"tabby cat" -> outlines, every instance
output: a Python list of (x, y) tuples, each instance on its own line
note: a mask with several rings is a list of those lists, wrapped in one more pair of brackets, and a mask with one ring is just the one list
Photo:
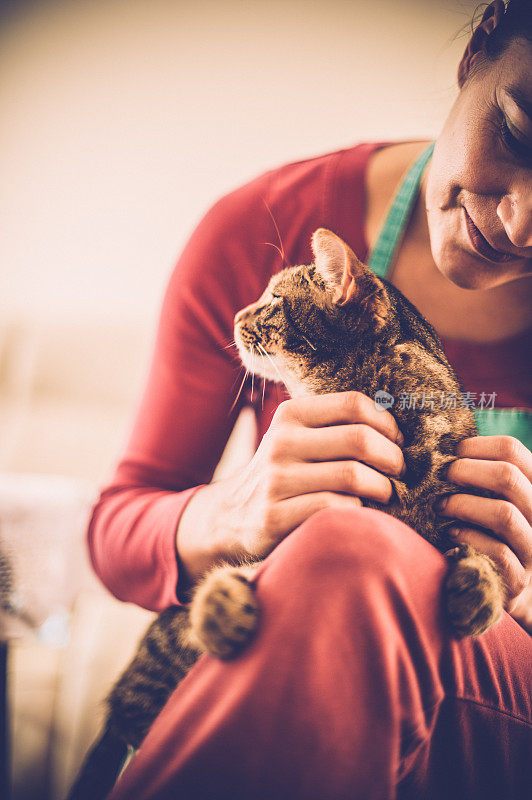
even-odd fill
[[(472, 410), (461, 404), (425, 402), (430, 391), (437, 398), (459, 395), (461, 387), (443, 352), (437, 334), (405, 297), (389, 282), (379, 279), (338, 236), (322, 227), (312, 235), (313, 264), (286, 268), (273, 276), (260, 299), (235, 316), (235, 340), (244, 365), (266, 379), (283, 382), (292, 396), (357, 390), (371, 397), (382, 391), (397, 400), (403, 392), (417, 403), (396, 403), (392, 409), (405, 440), (403, 451), (407, 472), (401, 480), (391, 478), (395, 494), (388, 505), (366, 500), (363, 505), (381, 510), (407, 523), (441, 551), (448, 552), (449, 570), (444, 590), (450, 624), (455, 636), (478, 635), (492, 625), (502, 613), (504, 594), (502, 582), (492, 560), (468, 546), (454, 547), (445, 532), (452, 521), (434, 513), (435, 501), (457, 489), (444, 478), (445, 469), (454, 459), (458, 442), (477, 433)], [(137, 749), (171, 691), (205, 650), (221, 658), (231, 658), (250, 640), (260, 616), (251, 579), (256, 566), (224, 566), (213, 569), (198, 587), (189, 608), (178, 607), (165, 610), (150, 626), (135, 657), (108, 697), (109, 712), (105, 732), (89, 756), (84, 771), (70, 794), (71, 799), (104, 797), (111, 787), (129, 746)], [(491, 495), (476, 489), (475, 494)]]

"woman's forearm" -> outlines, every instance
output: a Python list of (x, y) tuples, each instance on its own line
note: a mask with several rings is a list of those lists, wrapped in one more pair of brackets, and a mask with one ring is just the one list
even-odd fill
[(96, 573), (107, 588), (121, 600), (134, 603), (154, 611), (160, 611), (176, 602), (176, 588), (178, 577), (175, 549), (175, 534), (177, 522), (196, 488), (177, 492), (150, 486), (124, 485), (118, 478), (102, 492), (92, 511), (88, 529), (88, 545), (92, 564)]
[(178, 596), (182, 599), (188, 590), (194, 586), (206, 571), (220, 561), (236, 562), (245, 554), (242, 547), (238, 544), (238, 537), (228, 513), (228, 495), (232, 494), (229, 480), (212, 483), (197, 490), (187, 504), (180, 519), (176, 533), (176, 547), (179, 569)]

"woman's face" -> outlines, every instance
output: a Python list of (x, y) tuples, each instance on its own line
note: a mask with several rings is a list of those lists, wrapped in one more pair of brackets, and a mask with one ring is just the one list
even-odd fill
[(532, 273), (532, 43), (517, 38), (496, 61), (483, 64), (463, 86), (437, 141), (426, 179), (425, 199), (432, 253), (438, 269), (458, 286), (471, 289), (486, 289)]

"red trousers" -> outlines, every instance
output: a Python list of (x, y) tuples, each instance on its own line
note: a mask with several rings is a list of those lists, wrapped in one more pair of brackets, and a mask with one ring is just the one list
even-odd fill
[(112, 800), (142, 800), (146, 798), (280, 800), (356, 800), (426, 798), (433, 800), (520, 800), (532, 795), (532, 726), (531, 722), (532, 646), (529, 636), (507, 615), (481, 638), (456, 641), (450, 637), (442, 611), (443, 556), (406, 525), (379, 511), (355, 507), (352, 511), (323, 511), (310, 518), (283, 541), (262, 565), (257, 577), (257, 592), (262, 611), (260, 630), (255, 640), (237, 660), (225, 663), (204, 655), (171, 697), (111, 795)]

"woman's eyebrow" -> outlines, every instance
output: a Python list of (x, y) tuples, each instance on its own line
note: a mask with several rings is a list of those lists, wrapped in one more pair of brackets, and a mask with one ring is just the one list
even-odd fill
[(515, 103), (530, 119), (532, 122), (532, 102), (519, 87), (509, 86), (504, 90), (512, 99)]

